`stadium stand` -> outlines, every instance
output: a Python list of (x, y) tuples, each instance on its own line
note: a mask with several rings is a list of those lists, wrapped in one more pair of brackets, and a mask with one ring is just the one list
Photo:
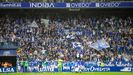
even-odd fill
[[(116, 16), (108, 17), (93, 17), (85, 16), (87, 17), (80, 16), (80, 15), (76, 17), (74, 16), (69, 17), (55, 16), (48, 16), (44, 19), (40, 17), (23, 17), (11, 16), (5, 15), (7, 16), (1, 16), (0, 19), (0, 42), (18, 42), (20, 46), (20, 47), (17, 52), (18, 52), (18, 61), (27, 60), (33, 61), (48, 60), (56, 60), (61, 59), (65, 61), (76, 61), (80, 60), (85, 61), (95, 61), (112, 62), (116, 60), (121, 61), (133, 61), (133, 41), (132, 37), (133, 31), (132, 25), (133, 21), (132, 17), (114, 17)], [(110, 47), (111, 48), (104, 49), (100, 51), (98, 51), (94, 49), (89, 47), (89, 45), (97, 40), (103, 38), (109, 43)], [(73, 47), (74, 43), (78, 44), (77, 45)]]

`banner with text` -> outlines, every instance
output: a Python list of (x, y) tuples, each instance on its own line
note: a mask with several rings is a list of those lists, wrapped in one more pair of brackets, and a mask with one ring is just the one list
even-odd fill
[(97, 3), (93, 2), (83, 3), (50, 3), (36, 2), (0, 2), (0, 8), (133, 8), (133, 2), (101, 2)]
[(124, 71), (129, 72), (133, 72), (133, 66), (132, 66), (133, 64), (131, 63), (113, 63), (115, 64), (111, 63), (93, 62), (87, 62), (79, 61), (73, 62), (75, 61), (69, 62), (62, 62), (62, 70), (60, 70), (60, 68), (57, 64), (59, 63), (56, 61), (52, 62), (48, 61), (50, 62), (31, 62), (29, 63), (29, 67), (26, 68), (20, 64), (21, 62), (18, 63), (18, 72), (122, 72)]

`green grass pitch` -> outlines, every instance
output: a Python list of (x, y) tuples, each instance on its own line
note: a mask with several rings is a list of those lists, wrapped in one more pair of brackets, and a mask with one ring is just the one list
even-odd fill
[(45, 72), (41, 73), (0, 73), (0, 75), (133, 75), (133, 72), (88, 72), (78, 73), (72, 72), (74, 73), (70, 72)]

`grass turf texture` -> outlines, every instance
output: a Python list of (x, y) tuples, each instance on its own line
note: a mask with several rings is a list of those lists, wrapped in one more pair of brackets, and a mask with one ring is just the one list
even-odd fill
[(70, 72), (45, 72), (41, 73), (0, 73), (0, 75), (133, 75), (133, 72), (88, 72), (78, 73), (72, 72), (74, 73)]

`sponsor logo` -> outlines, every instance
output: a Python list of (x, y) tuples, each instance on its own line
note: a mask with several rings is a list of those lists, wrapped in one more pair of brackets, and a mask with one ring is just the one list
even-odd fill
[(42, 7), (47, 8), (55, 7), (54, 4), (55, 3), (30, 3), (30, 7), (33, 8), (33, 7), (38, 8), (44, 8)]
[(113, 2), (109, 3), (96, 3), (96, 7), (119, 7), (120, 6), (120, 2)]
[(130, 72), (131, 71), (131, 67), (125, 67), (119, 71), (129, 71)]
[(21, 7), (21, 3), (0, 3), (0, 7)]
[(14, 68), (0, 68), (0, 72), (15, 72)]
[(69, 2), (66, 6), (66, 7), (70, 7), (74, 8), (77, 7), (75, 8), (80, 7), (78, 8), (83, 7), (90, 7), (92, 3), (70, 3), (69, 5)]

